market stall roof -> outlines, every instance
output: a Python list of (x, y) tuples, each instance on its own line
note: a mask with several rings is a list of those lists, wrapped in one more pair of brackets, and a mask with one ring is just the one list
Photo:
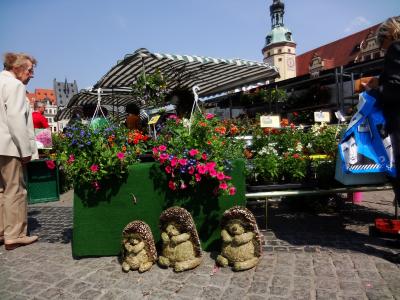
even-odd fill
[[(139, 108), (142, 108), (143, 105), (139, 102), (133, 96), (130, 89), (103, 89), (101, 92), (101, 105), (107, 109), (111, 115), (115, 115), (120, 118), (124, 118), (126, 116), (125, 107), (127, 103), (136, 103)], [(81, 90), (80, 92), (72, 97), (68, 103), (67, 107), (58, 110), (55, 120), (57, 121), (70, 118), (75, 111), (80, 112), (82, 107), (89, 104), (96, 104), (98, 100), (98, 95), (97, 91), (91, 90)]]
[(199, 93), (200, 97), (208, 96), (251, 84), (272, 79), (279, 76), (277, 69), (269, 64), (239, 59), (223, 59), (199, 56), (179, 55), (156, 53), (152, 53), (144, 48), (140, 48), (133, 53), (127, 55), (113, 67), (94, 85), (94, 89), (101, 88), (123, 88), (130, 87), (143, 72), (148, 73), (153, 73), (158, 70), (163, 74), (171, 81), (169, 87), (172, 89), (178, 86), (185, 87), (190, 89), (196, 85), (200, 88)]
[[(112, 106), (111, 110), (118, 113), (119, 117), (124, 117), (124, 107), (127, 103), (136, 102), (136, 98), (131, 93), (131, 86), (143, 72), (150, 74), (158, 70), (169, 79), (169, 87), (172, 91), (177, 86), (190, 89), (196, 85), (200, 88), (198, 93), (201, 100), (206, 101), (230, 93), (246, 90), (251, 86), (265, 85), (270, 80), (279, 76), (277, 69), (269, 64), (239, 59), (225, 59), (197, 56), (152, 53), (146, 49), (140, 48), (133, 53), (127, 55), (113, 67), (89, 90), (84, 90), (74, 96), (69, 102), (66, 108), (58, 112), (56, 119), (60, 120), (70, 118), (74, 108), (88, 104), (93, 104), (97, 102), (98, 96), (97, 90), (101, 88), (101, 105)], [(137, 103), (139, 107), (143, 107), (143, 103)]]

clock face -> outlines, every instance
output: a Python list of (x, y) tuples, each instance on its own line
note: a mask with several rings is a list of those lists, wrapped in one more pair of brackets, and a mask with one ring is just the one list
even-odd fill
[(294, 58), (290, 57), (287, 59), (287, 64), (290, 69), (294, 69), (294, 63), (295, 65), (294, 61)]

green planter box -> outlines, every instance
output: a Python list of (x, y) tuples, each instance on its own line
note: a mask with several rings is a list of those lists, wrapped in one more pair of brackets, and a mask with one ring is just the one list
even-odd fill
[(31, 204), (47, 202), (58, 201), (59, 199), (59, 176), (57, 167), (52, 170), (47, 167), (46, 160), (42, 159), (34, 160), (29, 162), (27, 166), (27, 176), (26, 180), (28, 196), (28, 203)]
[(107, 187), (103, 187), (104, 191), (96, 193), (91, 189), (75, 189), (74, 202), (73, 231), (72, 250), (75, 257), (91, 256), (111, 256), (119, 254), (122, 231), (126, 224), (134, 220), (142, 220), (150, 226), (156, 243), (160, 243), (159, 216), (163, 210), (172, 206), (180, 206), (186, 208), (192, 215), (196, 224), (202, 244), (202, 249), (208, 251), (220, 249), (220, 222), (223, 212), (234, 205), (245, 205), (245, 190), (244, 161), (238, 160), (233, 162), (233, 169), (231, 173), (237, 192), (235, 196), (214, 196), (206, 182), (194, 193), (183, 195), (179, 195), (168, 190), (165, 176), (160, 170), (158, 163), (144, 163), (136, 165), (130, 167), (126, 180), (122, 183), (114, 182)]

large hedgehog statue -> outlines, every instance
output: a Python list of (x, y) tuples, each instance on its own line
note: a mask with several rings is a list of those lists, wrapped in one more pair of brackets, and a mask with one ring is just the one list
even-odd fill
[(137, 270), (140, 272), (148, 271), (157, 260), (157, 253), (152, 233), (150, 228), (144, 221), (135, 220), (126, 225), (122, 234), (122, 267), (123, 271), (127, 272), (130, 270)]
[(250, 269), (256, 266), (261, 256), (262, 250), (260, 233), (254, 216), (247, 208), (239, 206), (234, 206), (224, 212), (221, 222), (221, 227), (222, 249), (221, 253), (217, 258), (217, 263), (221, 266), (225, 267), (230, 265), (234, 271), (241, 271)]
[(202, 254), (200, 242), (196, 228), (192, 217), (186, 209), (179, 207), (171, 207), (162, 212), (160, 216), (160, 224), (162, 244), (162, 255), (159, 256), (158, 262), (161, 267), (173, 267), (175, 272), (179, 272), (195, 268), (202, 262)]

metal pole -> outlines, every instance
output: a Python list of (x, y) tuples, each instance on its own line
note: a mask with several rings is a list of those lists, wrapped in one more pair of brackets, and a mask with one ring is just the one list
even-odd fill
[(340, 107), (340, 99), (339, 90), (338, 73), (337, 68), (335, 68), (335, 81), (336, 93), (336, 97), (337, 107)]

